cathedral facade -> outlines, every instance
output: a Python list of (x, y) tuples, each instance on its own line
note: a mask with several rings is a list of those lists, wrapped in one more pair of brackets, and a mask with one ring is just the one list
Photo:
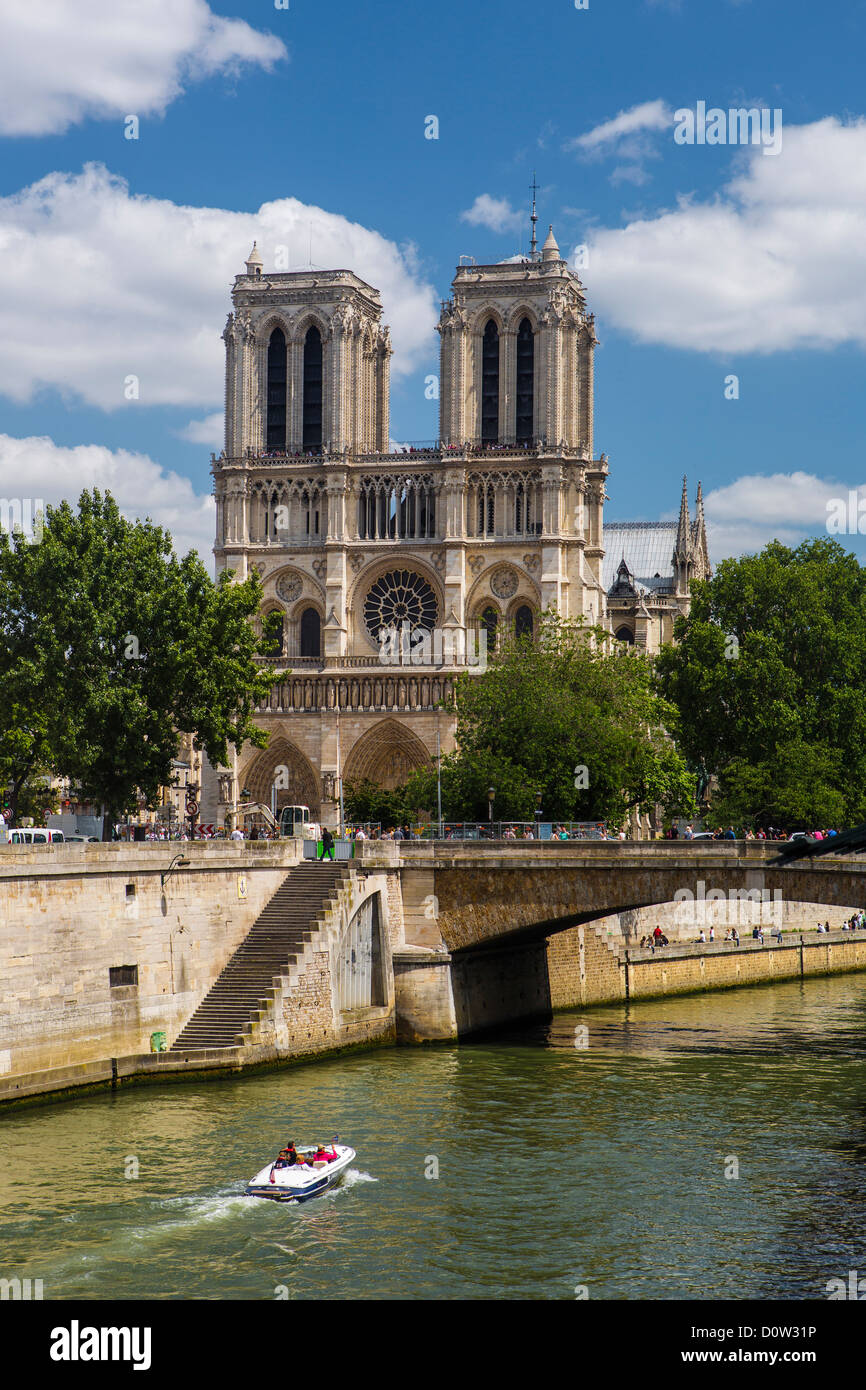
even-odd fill
[(687, 608), (689, 578), (708, 572), (702, 510), (662, 561), (666, 541), (656, 536), (654, 590), (632, 535), (622, 536), (613, 580), (606, 569), (603, 512), (608, 465), (593, 443), (593, 355), (597, 340), (583, 285), (561, 254), (551, 230), (543, 247), (520, 261), (459, 267), (440, 316), (440, 438), (422, 445), (394, 445), (389, 438), (389, 336), (378, 291), (348, 270), (266, 273), (256, 246), (234, 285), (226, 329), (225, 449), (213, 462), (217, 515), (216, 568), (244, 577), (256, 570), (264, 586), (263, 614), (278, 613), (280, 651), (267, 658), (282, 675), (256, 719), (270, 734), (267, 750), (245, 749), (211, 781), (211, 818), (228, 821), (240, 796), (269, 804), (306, 804), (325, 824), (337, 822), (340, 784), (370, 780), (389, 788), (454, 746), (454, 719), (440, 708), (461, 669), (480, 665), (508, 628), (532, 634), (545, 608), (606, 625), (623, 639), (652, 650), (668, 637), (675, 613)]

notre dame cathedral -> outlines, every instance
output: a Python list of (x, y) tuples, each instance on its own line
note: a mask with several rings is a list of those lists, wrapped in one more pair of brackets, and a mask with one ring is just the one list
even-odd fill
[[(593, 361), (597, 338), (582, 282), (562, 257), (551, 228), (541, 251), (532, 246), (527, 258), (490, 265), (460, 264), (440, 316), (440, 439), (429, 444), (395, 446), (389, 435), (389, 336), (378, 291), (349, 270), (267, 273), (256, 245), (234, 285), (226, 330), (225, 449), (213, 462), (216, 502), (216, 568), (244, 577), (257, 570), (264, 587), (263, 612), (280, 614), (282, 653), (268, 658), (282, 675), (256, 719), (271, 734), (267, 750), (243, 749), (231, 768), (206, 777), (204, 792), (212, 820), (225, 821), (242, 793), (270, 805), (276, 768), (282, 768), (276, 804), (304, 803), (326, 824), (336, 822), (340, 780), (399, 786), (412, 770), (454, 747), (454, 718), (440, 707), (461, 667), (476, 665), (509, 628), (531, 634), (545, 608), (607, 626), (618, 638), (653, 652), (671, 637), (674, 618), (688, 609), (690, 581), (710, 574), (700, 488), (692, 522), (684, 482), (679, 522), (602, 523), (608, 460), (593, 453)], [(437, 633), (440, 640), (420, 647), (382, 643), (384, 631)]]

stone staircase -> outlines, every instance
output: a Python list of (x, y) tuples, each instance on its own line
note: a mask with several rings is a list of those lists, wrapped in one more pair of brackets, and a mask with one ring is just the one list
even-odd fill
[(286, 975), (320, 927), (320, 921), (349, 875), (349, 865), (327, 861), (304, 861), (293, 867), (170, 1048), (170, 1052), (239, 1048), (272, 1002), (282, 976)]

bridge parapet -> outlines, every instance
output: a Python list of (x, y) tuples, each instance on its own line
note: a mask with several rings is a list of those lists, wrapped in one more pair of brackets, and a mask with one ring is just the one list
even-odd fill
[(778, 906), (786, 901), (843, 906), (852, 911), (866, 904), (866, 863), (852, 857), (838, 856), (779, 863), (776, 842), (680, 841), (642, 842), (626, 841), (498, 842), (456, 841), (363, 841), (356, 864), (359, 869), (386, 869), (400, 874), (407, 942), (432, 948), (441, 943), (451, 952), (496, 945), (507, 940), (544, 937), (604, 917), (673, 902), (701, 904), (727, 899), (733, 904), (748, 904), (745, 914), (730, 918), (742, 930), (756, 921), (747, 909), (761, 902), (773, 910), (757, 919), (767, 927), (777, 922)]
[[(424, 867), (442, 868), (479, 866), (516, 868), (524, 864), (531, 866), (636, 865), (685, 865), (689, 867), (730, 866), (741, 862), (750, 866), (773, 864), (780, 856), (777, 842), (753, 841), (620, 841), (616, 840), (524, 841), (433, 840), (415, 841), (378, 841), (356, 842), (355, 857), (367, 862), (403, 868)], [(849, 866), (856, 862), (849, 857), (828, 855), (818, 862)], [(783, 866), (786, 873), (810, 865), (810, 861), (797, 860)]]

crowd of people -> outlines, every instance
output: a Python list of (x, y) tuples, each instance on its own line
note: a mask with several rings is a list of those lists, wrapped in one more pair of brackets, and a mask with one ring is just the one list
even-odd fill
[[(783, 932), (781, 924), (777, 922), (767, 932), (763, 924), (754, 925), (751, 933), (752, 939), (763, 945), (766, 936), (780, 944), (783, 942)], [(641, 949), (650, 949), (654, 953), (656, 949), (671, 944), (658, 924), (652, 932), (642, 937), (639, 944)], [(866, 909), (860, 909), (854, 913), (835, 929), (843, 931), (866, 930)], [(708, 928), (701, 927), (695, 940), (696, 944), (711, 944), (716, 942), (715, 926), (711, 923)], [(741, 940), (740, 934), (736, 926), (727, 928), (722, 943), (739, 947)], [(830, 933), (833, 929), (828, 919), (823, 922), (819, 921), (816, 928), (817, 934)], [(796, 927), (791, 929), (798, 934), (803, 929)], [(684, 941), (676, 944), (691, 944)]]
[[(819, 841), (833, 837), (840, 833), (837, 829), (822, 829), (792, 832), (778, 827), (759, 828), (755, 831), (750, 827), (738, 833), (732, 824), (725, 829), (718, 827), (713, 831), (695, 831), (693, 824), (688, 823), (682, 833), (682, 838), (689, 840), (694, 839), (699, 835), (703, 838), (711, 837), (715, 840), (744, 840), (748, 841), (761, 840), (786, 841), (802, 834)], [(675, 822), (664, 833), (664, 839), (680, 839), (680, 829)]]

